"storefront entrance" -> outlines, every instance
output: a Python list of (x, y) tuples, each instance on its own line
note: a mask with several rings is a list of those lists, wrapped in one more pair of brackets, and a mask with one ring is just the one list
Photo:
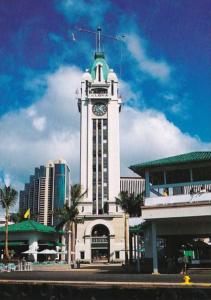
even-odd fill
[(109, 245), (110, 245), (109, 235), (109, 231), (107, 227), (105, 225), (99, 224), (100, 225), (95, 225), (92, 230), (91, 241), (91, 256), (92, 262), (109, 262), (110, 256), (110, 249)]

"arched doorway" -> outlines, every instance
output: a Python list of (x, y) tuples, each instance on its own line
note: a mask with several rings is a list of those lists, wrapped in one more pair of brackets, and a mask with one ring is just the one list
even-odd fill
[(99, 225), (95, 225), (92, 229), (91, 236), (91, 256), (92, 262), (109, 262), (110, 245), (109, 241), (110, 243), (109, 234), (110, 236), (109, 230), (106, 226), (102, 224), (97, 224)]

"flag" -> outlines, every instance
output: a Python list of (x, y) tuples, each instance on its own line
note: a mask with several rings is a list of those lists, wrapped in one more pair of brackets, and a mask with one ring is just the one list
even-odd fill
[(30, 208), (25, 212), (24, 217), (25, 219), (30, 218)]

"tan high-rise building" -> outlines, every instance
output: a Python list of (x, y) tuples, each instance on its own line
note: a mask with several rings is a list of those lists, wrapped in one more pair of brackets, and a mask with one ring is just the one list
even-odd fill
[(66, 202), (70, 205), (70, 171), (66, 161), (62, 159), (53, 161), (49, 161), (45, 166), (41, 166), (35, 169), (34, 175), (30, 175), (30, 182), (25, 184), (25, 190), (20, 192), (19, 210), (22, 215), (29, 207), (30, 209), (31, 217), (35, 219), (39, 222), (46, 225), (55, 225), (55, 218), (52, 213), (55, 209), (63, 207)]

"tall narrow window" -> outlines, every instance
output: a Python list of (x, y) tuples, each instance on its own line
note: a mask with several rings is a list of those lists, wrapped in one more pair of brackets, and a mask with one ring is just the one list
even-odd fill
[(112, 79), (111, 84), (111, 95), (114, 95), (114, 81)]
[(85, 93), (87, 97), (88, 95), (88, 80), (86, 80), (85, 85)]
[(101, 79), (101, 65), (98, 65), (98, 80), (100, 83)]

